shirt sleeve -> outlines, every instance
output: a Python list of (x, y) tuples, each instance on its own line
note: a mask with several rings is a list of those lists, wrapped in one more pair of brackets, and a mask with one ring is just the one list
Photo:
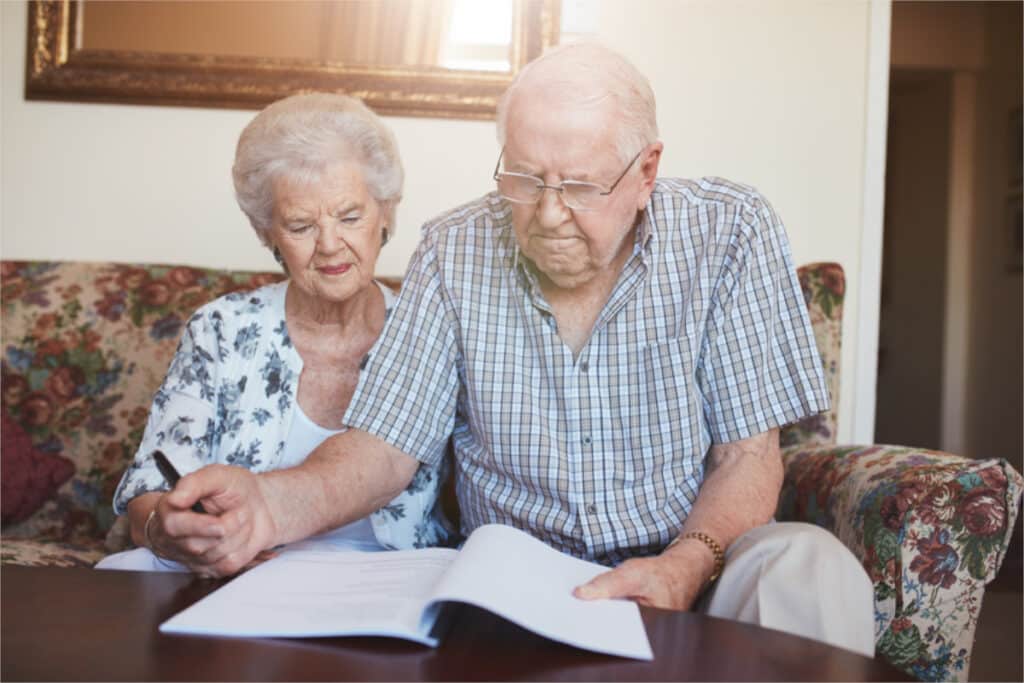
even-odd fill
[(155, 448), (162, 450), (182, 474), (197, 470), (210, 460), (216, 434), (216, 391), (217, 375), (227, 351), (224, 345), (220, 314), (214, 310), (205, 312), (202, 308), (189, 321), (162, 384), (155, 394), (143, 436), (133, 462), (125, 472), (114, 494), (113, 508), (116, 514), (123, 514), (131, 500), (147, 492), (168, 490), (168, 486), (156, 466), (151, 454)]
[(829, 395), (803, 297), (792, 261), (784, 228), (768, 201), (756, 194), (740, 212), (716, 287), (698, 363), (697, 377), (704, 401), (704, 415), (715, 444), (744, 439), (828, 409)]
[(343, 420), (348, 427), (365, 431), (376, 436), (403, 452), (430, 466), (439, 466), (453, 428), (459, 387), (458, 366), (457, 321), (438, 268), (434, 235), (428, 232), (413, 257), (394, 308), (381, 334), (364, 363), (358, 385)]

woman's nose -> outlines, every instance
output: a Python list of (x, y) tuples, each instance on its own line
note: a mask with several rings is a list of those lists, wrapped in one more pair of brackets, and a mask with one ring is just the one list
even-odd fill
[(318, 227), (318, 239), (317, 246), (320, 251), (328, 253), (332, 253), (340, 250), (346, 246), (342, 234), (341, 222), (331, 220), (325, 222)]

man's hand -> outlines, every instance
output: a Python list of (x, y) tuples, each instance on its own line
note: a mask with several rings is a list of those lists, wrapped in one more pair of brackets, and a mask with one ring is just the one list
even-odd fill
[[(127, 512), (131, 522), (131, 535), (136, 545), (146, 547), (159, 556), (181, 563), (194, 571), (198, 571), (197, 561), (203, 553), (217, 543), (223, 532), (214, 518), (193, 513), (191, 517), (204, 517), (200, 520), (191, 519), (181, 511), (167, 505), (165, 499), (168, 494), (160, 492), (149, 492), (134, 499), (128, 504)], [(165, 522), (171, 519), (170, 526)]]
[[(681, 532), (702, 531), (717, 541), (722, 548), (727, 548), (743, 533), (770, 520), (774, 512), (783, 478), (783, 469), (778, 443), (778, 429), (771, 430), (739, 441), (712, 445), (708, 456), (705, 478)], [(690, 609), (716, 568), (714, 553), (700, 541), (692, 537), (683, 539), (669, 547), (658, 557), (628, 560), (614, 570), (600, 575), (574, 592), (582, 599), (627, 598), (648, 606), (678, 610)]]
[[(221, 465), (211, 465), (183, 477), (173, 491), (161, 496), (155, 507), (155, 514), (149, 525), (148, 541), (156, 554), (183, 563), (199, 575), (216, 577), (232, 575), (250, 565), (260, 553), (270, 547), (276, 534), (275, 526), (263, 493), (259, 476), (244, 468)], [(190, 506), (200, 500), (208, 514), (194, 513)]]
[(655, 557), (630, 559), (614, 569), (599, 575), (586, 584), (576, 588), (573, 595), (582, 599), (629, 599), (646, 606), (675, 610), (689, 610), (699, 596), (706, 581), (714, 570), (714, 557), (703, 544), (692, 539), (686, 539), (668, 549), (659, 556)]
[[(182, 562), (200, 575), (229, 576), (268, 556), (269, 549), (278, 544), (291, 542), (352, 522), (385, 505), (409, 484), (420, 463), (371, 434), (352, 429), (326, 439), (300, 466), (258, 474), (241, 467), (214, 464), (182, 477), (170, 494), (146, 493), (129, 503), (133, 541), (149, 546), (159, 555)], [(190, 507), (200, 501), (208, 514), (194, 513)], [(151, 510), (155, 510), (146, 539), (145, 523)]]

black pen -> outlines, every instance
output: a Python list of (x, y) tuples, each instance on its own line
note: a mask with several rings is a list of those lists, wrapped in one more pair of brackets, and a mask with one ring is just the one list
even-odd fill
[[(156, 463), (158, 469), (172, 490), (176, 486), (181, 476), (173, 465), (162, 451), (158, 449), (153, 451), (152, 455)], [(201, 503), (198, 501), (190, 508), (195, 512), (205, 514), (206, 512)]]

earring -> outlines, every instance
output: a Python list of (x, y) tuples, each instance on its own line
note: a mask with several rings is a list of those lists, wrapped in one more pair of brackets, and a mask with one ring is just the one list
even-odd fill
[(277, 247), (274, 247), (272, 250), (273, 257), (282, 269), (286, 276), (290, 277), (290, 273), (287, 265), (285, 262), (281, 253)]

